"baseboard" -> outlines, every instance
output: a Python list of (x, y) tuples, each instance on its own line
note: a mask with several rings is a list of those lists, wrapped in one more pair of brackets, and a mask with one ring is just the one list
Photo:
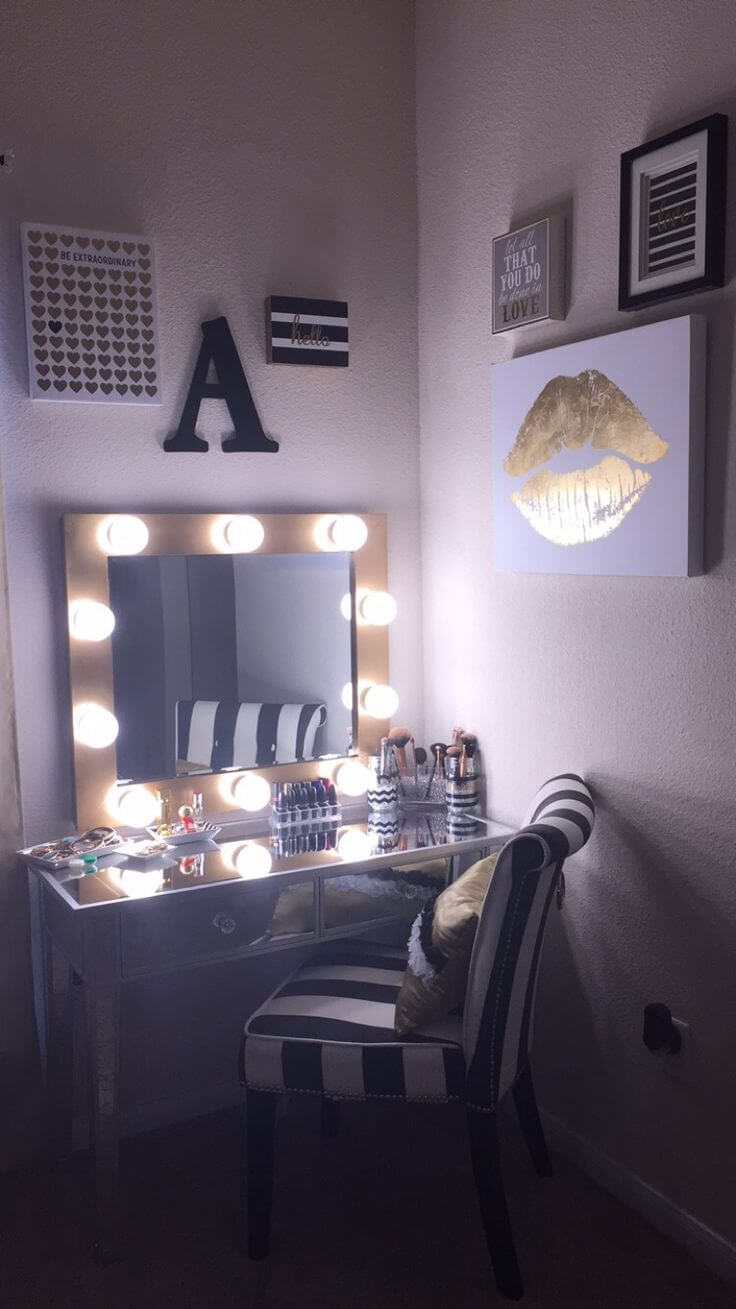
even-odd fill
[(551, 1146), (633, 1210), (638, 1213), (674, 1242), (682, 1246), (697, 1259), (730, 1284), (736, 1285), (736, 1246), (633, 1173), (618, 1163), (585, 1138), (552, 1115), (542, 1113), (545, 1129)]

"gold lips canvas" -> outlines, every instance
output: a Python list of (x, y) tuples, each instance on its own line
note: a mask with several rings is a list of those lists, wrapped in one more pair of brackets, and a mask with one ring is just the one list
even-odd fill
[(686, 576), (702, 572), (705, 319), (694, 314), (498, 363), (492, 367), (492, 532), (494, 568), (498, 571), (623, 575)]

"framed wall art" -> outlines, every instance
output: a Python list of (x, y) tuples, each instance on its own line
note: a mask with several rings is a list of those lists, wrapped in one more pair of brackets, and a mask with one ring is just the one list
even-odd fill
[(619, 310), (632, 310), (685, 294), (716, 288), (724, 285), (726, 192), (727, 116), (717, 113), (629, 151), (621, 156), (620, 201)]
[(156, 309), (155, 260), (152, 240), (142, 236), (30, 223), (21, 227), (30, 391), (31, 399), (99, 403), (158, 404), (162, 401)]
[(267, 363), (278, 364), (315, 365), (326, 367), (347, 367), (349, 363), (348, 322), (348, 306), (346, 302), (295, 297), (271, 296), (266, 301)]
[(551, 319), (565, 319), (565, 221), (561, 216), (549, 216), (492, 240), (492, 278), (493, 288), (492, 333), (497, 334), (522, 326)]
[(496, 571), (601, 575), (686, 576), (702, 572), (705, 319), (701, 316), (685, 316), (509, 360), (492, 366), (492, 525), (493, 563)]

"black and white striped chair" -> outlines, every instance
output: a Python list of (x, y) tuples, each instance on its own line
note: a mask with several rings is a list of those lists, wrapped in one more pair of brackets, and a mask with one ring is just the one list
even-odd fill
[(327, 716), (326, 705), (319, 703), (249, 703), (230, 700), (178, 700), (176, 704), (175, 731), (176, 758), (179, 763), (218, 770), (230, 767), (244, 768), (270, 766), (279, 762), (294, 762), (315, 757), (315, 743), (318, 729), (324, 726)]
[(275, 1108), (280, 1093), (302, 1092), (322, 1096), (324, 1135), (334, 1135), (338, 1100), (376, 1098), (435, 1103), (466, 1103), (474, 1175), (486, 1238), (499, 1290), (511, 1299), (521, 1298), (522, 1286), (500, 1168), (496, 1110), (507, 1092), (511, 1091), (534, 1166), (542, 1177), (552, 1171), (537, 1107), (529, 1062), (532, 1041), (536, 983), (546, 921), (552, 898), (562, 885), (563, 861), (586, 843), (594, 824), (594, 807), (587, 785), (575, 774), (554, 777), (537, 791), (520, 830), (501, 850), (482, 909), (471, 958), (464, 1014), (450, 1016), (418, 1035), (399, 1037), (393, 1030), (394, 1008), (406, 961), (406, 951), (365, 941), (338, 942), (324, 947), (279, 988), (247, 1022), (241, 1047), (241, 1077), (246, 1089), (249, 1254), (260, 1259), (268, 1253), (272, 1185)]

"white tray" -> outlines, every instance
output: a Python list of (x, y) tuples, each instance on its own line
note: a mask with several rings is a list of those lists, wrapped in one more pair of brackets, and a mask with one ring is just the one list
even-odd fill
[(146, 830), (153, 839), (165, 840), (169, 846), (179, 846), (206, 840), (214, 840), (221, 830), (221, 826), (204, 821), (197, 823), (196, 830), (192, 832), (180, 831), (165, 837), (159, 838), (155, 827), (146, 828)]
[(165, 849), (151, 854), (144, 854), (141, 848), (150, 843), (146, 840), (130, 841), (124, 842), (116, 851), (125, 855), (127, 861), (145, 866), (160, 863), (167, 859), (172, 847), (168, 841), (164, 841)]
[[(32, 850), (45, 843), (41, 842), (32, 847), (20, 850), (18, 854), (30, 863), (50, 871), (67, 868), (73, 861), (81, 859), (81, 854), (73, 853), (62, 859), (53, 859), (32, 854)], [(84, 854), (94, 854), (99, 857), (106, 854), (119, 853), (122, 839), (118, 837), (118, 840), (85, 850)]]

